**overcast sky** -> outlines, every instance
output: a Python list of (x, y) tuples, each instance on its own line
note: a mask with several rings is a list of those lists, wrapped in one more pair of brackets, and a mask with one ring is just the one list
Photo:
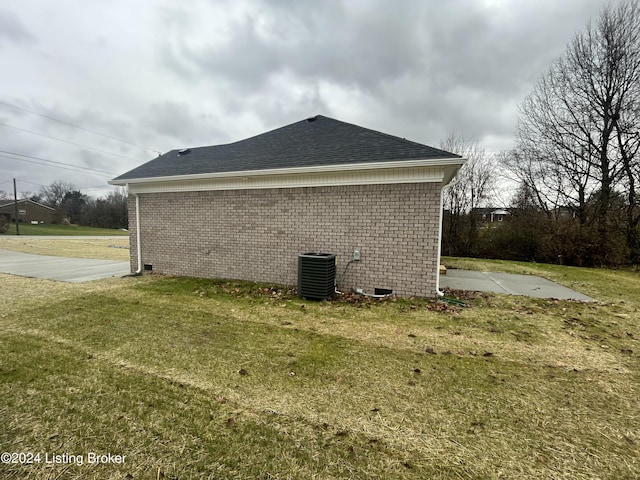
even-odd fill
[[(0, 0), (0, 60), (3, 67), (0, 94), (0, 190), (12, 191), (12, 178), (17, 178), (19, 191), (37, 192), (41, 186), (58, 180), (72, 183), (88, 195), (102, 195), (108, 190), (107, 181), (173, 148), (229, 143), (319, 114), (434, 146), (453, 130), (474, 138), (490, 153), (512, 147), (518, 105), (554, 59), (563, 54), (573, 35), (596, 17), (607, 2), (600, 0), (462, 0), (312, 1), (118, 0), (100, 1), (74, 0)], [(70, 170), (62, 163), (82, 168)]]

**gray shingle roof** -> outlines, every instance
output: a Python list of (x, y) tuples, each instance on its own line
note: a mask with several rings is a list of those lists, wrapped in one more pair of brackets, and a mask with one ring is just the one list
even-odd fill
[(136, 179), (187, 175), (305, 167), (427, 159), (457, 159), (458, 155), (397, 137), (319, 115), (250, 138), (229, 144), (192, 148), (188, 149), (188, 153), (179, 154), (180, 149), (170, 151), (116, 178), (111, 182), (119, 182)]

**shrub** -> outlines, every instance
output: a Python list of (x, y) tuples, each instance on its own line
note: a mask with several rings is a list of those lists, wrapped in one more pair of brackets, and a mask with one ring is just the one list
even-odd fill
[(4, 215), (0, 215), (0, 234), (6, 233), (8, 231), (9, 227), (9, 222), (8, 218)]

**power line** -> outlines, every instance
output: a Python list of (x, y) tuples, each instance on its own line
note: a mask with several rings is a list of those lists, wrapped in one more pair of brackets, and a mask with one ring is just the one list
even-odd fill
[(19, 127), (14, 126), (0, 122), (0, 125), (36, 135), (62, 142), (73, 145), (92, 150), (102, 153), (110, 155), (116, 156), (135, 161), (138, 161), (138, 159), (115, 153), (110, 152), (92, 147), (74, 142), (44, 134), (26, 129)]
[[(0, 155), (0, 157), (7, 158), (13, 160), (21, 161), (31, 163), (38, 165), (48, 166), (49, 167), (63, 169), (77, 172), (82, 173), (91, 173), (71, 167), (67, 167), (63, 166), (53, 165), (46, 163), (26, 159), (11, 157), (4, 155)], [(97, 174), (101, 176), (107, 176), (102, 174)]]
[(161, 152), (154, 148), (148, 147), (143, 146), (135, 143), (120, 139), (116, 137), (83, 127), (72, 123), (39, 113), (23, 108), (0, 100), (0, 104), (38, 116), (75, 128), (95, 134), (115, 141), (142, 149), (146, 151), (152, 151), (160, 154)]
[[(0, 150), (1, 153), (15, 156), (13, 158), (6, 155), (0, 155), (0, 156), (14, 160), (16, 160), (50, 166), (54, 166), (58, 168), (64, 168), (70, 170), (81, 171), (101, 174), (109, 177), (117, 175), (117, 174), (110, 172), (106, 172), (101, 170), (93, 169), (89, 167), (84, 167), (56, 161), (48, 159), (12, 152)], [(15, 158), (16, 157), (23, 157), (25, 158)]]
[[(84, 186), (74, 187), (78, 190), (82, 190), (103, 189), (107, 188), (111, 189), (114, 187), (105, 182), (103, 184), (95, 186)], [(46, 187), (46, 185), (25, 180), (21, 178), (16, 178), (16, 180), (22, 184), (28, 184), (41, 187)], [(0, 186), (4, 183), (9, 183), (12, 181), (7, 181), (3, 182), (0, 182)], [(118, 188), (120, 187), (115, 187)]]
[[(66, 163), (29, 155), (6, 151), (0, 149), (0, 153), (2, 153), (22, 157), (33, 159), (46, 162), (62, 165), (75, 168), (80, 169), (86, 170), (98, 173), (103, 173), (109, 175), (118, 175), (112, 172), (108, 172), (101, 170), (94, 169), (90, 167), (85, 167)], [(19, 158), (15, 160), (20, 160)]]
[[(41, 187), (45, 186), (45, 185), (28, 181), (24, 180), (20, 178), (17, 178), (18, 181), (22, 183), (25, 183), (30, 184), (35, 186), (39, 186)], [(7, 158), (9, 157), (4, 157)]]
[(110, 185), (105, 183), (105, 184), (98, 186), (82, 186), (77, 188), (81, 190), (86, 190), (103, 189), (108, 188), (112, 189), (114, 187)]

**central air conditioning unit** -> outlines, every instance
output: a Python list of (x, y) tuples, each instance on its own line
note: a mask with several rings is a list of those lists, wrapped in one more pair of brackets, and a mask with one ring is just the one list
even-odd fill
[(330, 298), (335, 290), (336, 266), (336, 255), (327, 253), (305, 253), (298, 256), (298, 295), (303, 298), (324, 300)]

